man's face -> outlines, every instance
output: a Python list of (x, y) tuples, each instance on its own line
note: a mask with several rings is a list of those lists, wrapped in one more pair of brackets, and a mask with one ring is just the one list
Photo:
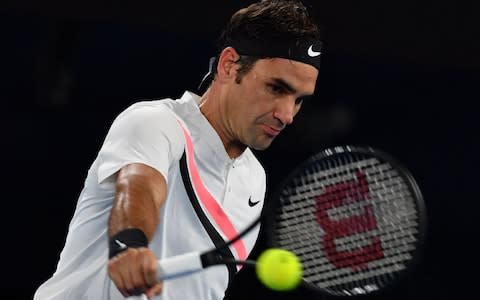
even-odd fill
[(295, 116), (299, 111), (302, 104), (302, 98), (313, 94), (319, 70), (310, 65), (295, 61), (279, 58), (271, 59), (261, 59), (256, 62), (251, 70), (242, 77), (240, 82), (232, 82), (227, 91), (226, 119), (228, 130), (235, 140), (254, 149), (263, 150), (269, 147), (275, 137), (288, 125), (292, 123)]

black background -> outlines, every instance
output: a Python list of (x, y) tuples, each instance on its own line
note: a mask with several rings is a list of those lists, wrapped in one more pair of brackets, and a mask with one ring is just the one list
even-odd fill
[[(35, 288), (50, 276), (54, 270), (84, 178), (115, 115), (134, 102), (147, 98), (178, 97), (186, 90), (194, 91), (207, 70), (208, 60), (214, 53), (214, 40), (232, 12), (251, 1), (204, 1), (191, 3), (151, 1), (4, 1), (0, 2), (0, 74), (2, 175), (2, 269), (5, 278), (0, 285), (0, 292), (11, 295), (10, 299), (31, 299)], [(411, 170), (422, 189), (428, 209), (429, 225), (424, 258), (416, 271), (401, 285), (386, 294), (368, 297), (377, 299), (431, 299), (460, 297), (473, 298), (475, 293), (479, 227), (478, 198), (476, 191), (479, 147), (477, 107), (480, 64), (480, 23), (478, 17), (480, 5), (475, 1), (322, 1), (306, 1), (324, 31), (327, 48), (324, 55), (315, 99), (307, 103), (294, 124), (266, 152), (257, 153), (269, 173), (269, 181), (273, 186), (296, 164), (314, 152), (331, 145), (358, 144), (375, 146), (393, 155)], [(296, 299), (313, 297), (302, 289), (283, 295), (272, 293), (259, 284), (249, 269), (243, 269), (230, 292), (232, 299)], [(253, 255), (263, 246), (261, 240)]]

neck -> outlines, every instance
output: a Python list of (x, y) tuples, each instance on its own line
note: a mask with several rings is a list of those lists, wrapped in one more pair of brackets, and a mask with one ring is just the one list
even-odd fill
[(246, 150), (246, 146), (234, 138), (233, 130), (231, 130), (230, 121), (227, 116), (228, 116), (225, 105), (225, 101), (222, 100), (222, 94), (212, 86), (202, 95), (199, 107), (202, 113), (212, 126), (219, 136), (229, 157), (233, 159), (241, 155)]

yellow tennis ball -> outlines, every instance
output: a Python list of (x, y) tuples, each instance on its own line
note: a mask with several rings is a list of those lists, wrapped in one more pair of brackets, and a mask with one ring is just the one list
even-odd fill
[(270, 248), (261, 253), (257, 260), (256, 271), (257, 276), (262, 283), (269, 288), (276, 291), (287, 291), (296, 288), (301, 281), (303, 272), (303, 267), (298, 257), (293, 253), (284, 249)]

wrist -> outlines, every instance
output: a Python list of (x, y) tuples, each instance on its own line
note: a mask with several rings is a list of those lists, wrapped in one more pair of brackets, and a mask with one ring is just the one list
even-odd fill
[(129, 228), (120, 231), (113, 235), (109, 240), (109, 257), (110, 259), (115, 256), (122, 252), (127, 250), (129, 248), (135, 248), (148, 247), (148, 239), (145, 234), (141, 229), (135, 228)]

